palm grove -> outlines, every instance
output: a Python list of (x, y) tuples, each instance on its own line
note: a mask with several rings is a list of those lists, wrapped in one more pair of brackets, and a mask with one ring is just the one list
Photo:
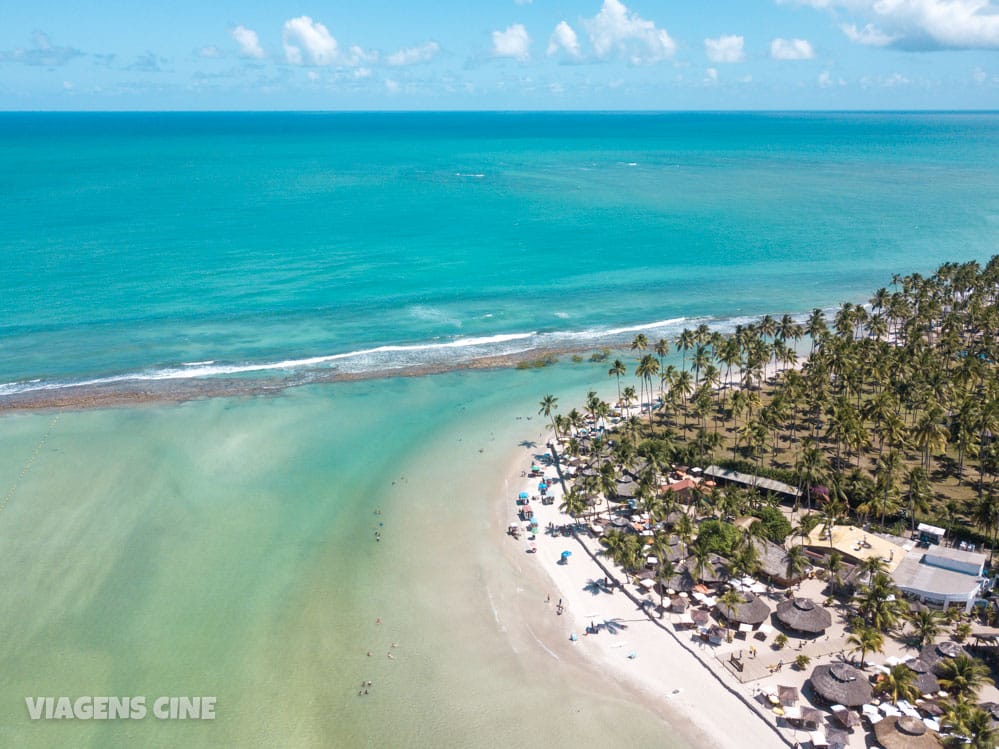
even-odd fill
[[(570, 456), (582, 457), (587, 465), (564, 498), (563, 510), (577, 517), (610, 516), (622, 482), (633, 482), (632, 500), (656, 526), (650, 549), (639, 535), (608, 528), (600, 539), (607, 555), (629, 572), (644, 567), (647, 553), (662, 559), (655, 576), (662, 583), (677, 579), (676, 543), (689, 552), (684, 572), (697, 581), (721, 558), (725, 575), (753, 574), (759, 567), (759, 547), (766, 539), (782, 545), (789, 535), (803, 540), (818, 523), (830, 526), (851, 518), (897, 532), (924, 519), (994, 547), (999, 529), (999, 498), (995, 489), (999, 456), (999, 351), (999, 259), (996, 255), (984, 267), (975, 262), (945, 264), (927, 278), (917, 274), (893, 277), (890, 287), (878, 289), (866, 305), (843, 304), (830, 318), (817, 308), (804, 321), (766, 316), (727, 335), (702, 325), (670, 340), (651, 341), (639, 334), (630, 345), (638, 360), (630, 367), (618, 358), (609, 367), (621, 405), (650, 404), (645, 414), (630, 416), (613, 431), (579, 432), (586, 423), (604, 424), (615, 410), (591, 391), (584, 406), (559, 414), (557, 398), (546, 395), (540, 406)], [(850, 642), (861, 657), (881, 650), (885, 635), (912, 627), (909, 637), (931, 638), (938, 633), (939, 616), (924, 611), (910, 618), (888, 575), (872, 563), (852, 589)], [(692, 492), (684, 504), (674, 492), (659, 492), (661, 479), (673, 465), (713, 463), (783, 480), (799, 488), (801, 497), (788, 522), (772, 500), (753, 491), (717, 488)], [(950, 723), (991, 746), (980, 712), (970, 701), (985, 675), (975, 671), (970, 686), (950, 702)], [(843, 558), (834, 550), (823, 558), (832, 593), (845, 592)], [(791, 543), (784, 556), (789, 579), (808, 566), (802, 546)], [(901, 696), (912, 693), (903, 668), (885, 681)], [(728, 521), (747, 514), (758, 519), (741, 530)], [(973, 669), (979, 664), (959, 662), (955, 668)], [(679, 352), (680, 367), (665, 360)], [(808, 356), (799, 368), (799, 350)]]

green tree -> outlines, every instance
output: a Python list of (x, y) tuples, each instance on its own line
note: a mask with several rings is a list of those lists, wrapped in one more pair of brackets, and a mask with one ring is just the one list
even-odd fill
[(971, 656), (962, 653), (954, 658), (944, 659), (939, 666), (940, 672), (939, 681), (942, 688), (959, 699), (964, 698), (973, 700), (984, 685), (994, 683), (989, 676), (989, 669), (982, 663)]
[(865, 659), (867, 653), (875, 652), (879, 653), (883, 652), (884, 642), (884, 636), (881, 631), (873, 627), (865, 626), (847, 636), (846, 643), (852, 646), (852, 652), (860, 652), (860, 658), (859, 667), (863, 669), (865, 666)]
[(888, 696), (891, 702), (895, 704), (900, 700), (914, 701), (921, 696), (916, 684), (916, 675), (906, 664), (897, 664), (890, 669), (877, 684), (875, 688), (876, 693)]

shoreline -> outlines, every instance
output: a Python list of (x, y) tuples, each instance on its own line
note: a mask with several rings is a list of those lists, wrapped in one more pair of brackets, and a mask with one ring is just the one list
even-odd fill
[[(726, 684), (726, 676), (686, 646), (665, 624), (647, 615), (610, 565), (603, 564), (584, 540), (575, 535), (568, 538), (550, 536), (543, 531), (549, 521), (557, 525), (573, 521), (557, 510), (562, 488), (558, 483), (552, 490), (556, 498), (553, 506), (530, 502), (537, 517), (543, 518), (535, 542), (505, 538), (501, 542), (511, 557), (519, 552), (552, 589), (551, 600), (521, 613), (529, 621), (537, 622), (542, 616), (555, 618), (555, 625), (541, 619), (539, 625), (557, 633), (557, 642), (538, 640), (538, 646), (578, 661), (596, 680), (612, 679), (655, 714), (687, 745), (736, 749), (743, 746), (776, 747), (792, 746), (792, 741), (751, 706), (749, 695), (741, 694), (737, 686)], [(504, 497), (496, 515), (509, 520), (515, 496), (522, 490), (531, 493), (536, 480), (520, 475), (531, 454), (550, 450), (540, 444), (517, 453), (504, 484), (515, 491)], [(626, 625), (616, 633), (584, 634), (590, 622), (616, 618)], [(611, 594), (586, 592), (589, 581), (606, 576), (612, 580)], [(561, 549), (575, 551), (567, 564), (558, 562)], [(565, 605), (561, 616), (554, 611), (559, 600)], [(554, 468), (545, 468), (545, 478), (556, 476)], [(535, 543), (538, 552), (528, 553), (525, 546)], [(545, 429), (546, 439), (551, 437), (550, 429)]]

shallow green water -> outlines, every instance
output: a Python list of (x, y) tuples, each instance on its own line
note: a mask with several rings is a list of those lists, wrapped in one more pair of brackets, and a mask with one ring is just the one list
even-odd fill
[[(519, 440), (536, 436), (541, 427), (536, 404), (540, 393), (577, 393), (591, 381), (606, 387), (603, 367), (582, 365), (538, 372), (479, 372), (299, 388), (273, 398), (208, 400), (171, 406), (64, 413), (0, 516), (0, 617), (6, 623), (0, 645), (4, 674), (0, 689), (0, 737), (15, 746), (537, 746), (602, 746), (616, 739), (676, 744), (667, 725), (649, 711), (629, 705), (617, 686), (596, 687), (576, 665), (556, 660), (506, 627), (508, 605), (543, 594), (511, 569), (490, 526), (496, 502), (505, 500), (505, 489), (486, 480), (502, 474)], [(23, 698), (30, 695), (215, 695), (218, 700), (216, 721), (29, 722)], [(52, 422), (52, 414), (11, 415), (0, 420), (0, 474), (5, 482), (18, 473)], [(359, 683), (373, 680), (369, 696), (357, 697)], [(380, 521), (382, 541), (373, 540)]]

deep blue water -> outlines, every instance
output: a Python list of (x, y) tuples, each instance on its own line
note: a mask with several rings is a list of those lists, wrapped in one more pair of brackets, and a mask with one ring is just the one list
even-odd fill
[(255, 370), (276, 374), (330, 367), (352, 371), (467, 358), (546, 345), (599, 344), (632, 335), (630, 328), (660, 323), (649, 335), (671, 334), (706, 317), (729, 324), (762, 313), (800, 313), (845, 301), (863, 301), (896, 272), (929, 272), (945, 260), (985, 259), (999, 248), (999, 114), (519, 114), (515, 113), (325, 114), (300, 113), (38, 114), (0, 114), (0, 392), (105, 377), (155, 377)]

